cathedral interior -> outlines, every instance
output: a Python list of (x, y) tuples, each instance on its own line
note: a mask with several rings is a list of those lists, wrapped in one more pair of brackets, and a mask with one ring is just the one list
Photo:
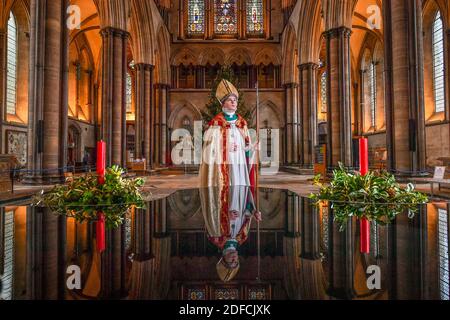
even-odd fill
[[(355, 226), (343, 236), (330, 224), (325, 210), (313, 210), (305, 196), (313, 189), (311, 179), (319, 164), (328, 172), (340, 164), (356, 168), (357, 138), (367, 137), (369, 145), (369, 164), (372, 169), (385, 169), (403, 178), (432, 173), (436, 166), (450, 166), (450, 2), (446, 0), (25, 0), (0, 0), (0, 202), (30, 195), (43, 186), (63, 183), (68, 176), (96, 169), (97, 141), (106, 141), (106, 163), (119, 165), (148, 178), (147, 186), (162, 196), (145, 212), (135, 212), (132, 219), (118, 231), (106, 236), (113, 246), (102, 259), (92, 253), (92, 228), (52, 216), (28, 205), (6, 204), (0, 210), (0, 276), (6, 289), (0, 291), (0, 299), (87, 299), (103, 296), (119, 298), (176, 299), (258, 299), (391, 299), (449, 299), (448, 203), (428, 204), (425, 214), (412, 222), (400, 221), (394, 230), (374, 225), (372, 253), (367, 258), (357, 254)], [(260, 190), (263, 223), (252, 226), (247, 247), (242, 248), (242, 267), (236, 281), (225, 285), (215, 279), (216, 250), (205, 238), (199, 194), (196, 189), (198, 164), (173, 162), (172, 151), (182, 140), (179, 131), (194, 135), (196, 122), (204, 126), (204, 116), (217, 75), (224, 68), (231, 69), (250, 115), (249, 126), (267, 130), (269, 136), (261, 140), (263, 151), (270, 156), (265, 165), (277, 164), (281, 174), (261, 181)], [(81, 265), (84, 290), (69, 294), (63, 285), (68, 261)], [(383, 290), (373, 293), (364, 288), (366, 267), (376, 261), (383, 265)], [(17, 249), (7, 257), (10, 243)], [(450, 195), (443, 187), (441, 196)], [(49, 250), (33, 251), (36, 246)], [(271, 134), (277, 130), (275, 144)], [(101, 259), (101, 271), (95, 269)]]

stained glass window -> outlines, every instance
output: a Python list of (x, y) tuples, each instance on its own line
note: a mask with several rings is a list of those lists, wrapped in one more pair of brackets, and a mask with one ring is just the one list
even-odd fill
[(193, 35), (200, 35), (204, 34), (205, 26), (205, 0), (189, 0), (188, 3), (188, 34)]
[(325, 72), (323, 72), (321, 78), (321, 83), (320, 87), (321, 93), (321, 111), (322, 113), (326, 113), (327, 111), (327, 73)]
[(7, 35), (7, 76), (6, 99), (6, 108), (8, 114), (16, 114), (16, 106), (17, 100), (16, 96), (17, 88), (17, 28), (16, 19), (11, 11), (8, 22)]
[(132, 78), (129, 72), (127, 72), (126, 81), (126, 111), (127, 113), (131, 113), (132, 111)]
[(263, 34), (264, 30), (263, 25), (264, 20), (263, 7), (263, 0), (247, 0), (246, 12), (247, 18), (246, 17), (247, 25), (247, 32), (250, 34), (254, 34), (258, 35)]
[(440, 12), (438, 11), (435, 17), (433, 25), (433, 80), (434, 90), (435, 108), (435, 112), (443, 112), (445, 109), (445, 94), (444, 67), (444, 37), (443, 24)]
[(377, 94), (377, 79), (376, 74), (377, 70), (375, 62), (371, 62), (370, 66), (369, 67), (369, 76), (370, 98), (370, 104), (371, 126), (374, 127), (376, 126), (376, 116)]
[(235, 34), (237, 31), (237, 10), (236, 6), (237, 0), (215, 0), (214, 5), (215, 5), (214, 12), (214, 29), (216, 34)]

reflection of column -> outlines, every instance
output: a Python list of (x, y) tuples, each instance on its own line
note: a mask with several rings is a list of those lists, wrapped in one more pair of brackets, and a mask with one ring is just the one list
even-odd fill
[(301, 241), (301, 257), (305, 259), (312, 260), (320, 259), (320, 221), (319, 210), (313, 204), (310, 200), (301, 197), (300, 202), (301, 226), (302, 243)]
[(426, 243), (427, 235), (427, 211), (426, 206), (422, 206), (420, 210), (413, 219), (409, 219), (406, 212), (398, 215), (393, 224), (389, 226), (389, 241), (391, 244), (391, 250), (389, 251), (390, 267), (390, 283), (391, 287), (389, 289), (390, 299), (406, 299), (411, 300), (428, 299), (425, 295), (427, 288), (425, 280), (426, 276), (424, 273), (427, 264), (426, 257), (427, 247)]
[(286, 163), (289, 164), (298, 163), (299, 159), (298, 158), (299, 153), (298, 148), (299, 141), (298, 140), (298, 108), (297, 91), (298, 85), (295, 83), (284, 84), (285, 90), (286, 111), (285, 140), (285, 155)]
[(69, 0), (57, 1), (48, 1), (44, 3), (36, 0), (32, 0), (30, 6), (31, 15), (30, 58), (29, 115), (29, 169), (33, 171), (30, 176), (26, 177), (25, 181), (29, 183), (58, 183), (64, 180), (63, 174), (67, 150), (67, 125), (68, 99), (67, 95), (68, 89), (68, 30), (65, 25), (66, 10)]
[(401, 173), (410, 174), (415, 174), (425, 170), (426, 162), (425, 127), (423, 80), (423, 36), (422, 13), (422, 1), (418, 0), (405, 1), (395, 0), (383, 3), (383, 9), (385, 44), (385, 49), (386, 127), (388, 158), (388, 169), (397, 170)]
[(317, 96), (318, 92), (317, 83), (317, 77), (319, 65), (312, 63), (307, 63), (299, 65), (300, 80), (299, 91), (299, 101), (301, 137), (302, 135), (300, 151), (301, 157), (301, 162), (303, 166), (313, 166), (313, 160), (314, 148), (317, 144), (317, 105), (318, 101)]
[(148, 125), (145, 119), (146, 114), (148, 114), (151, 109), (151, 83), (152, 71), (154, 66), (147, 64), (140, 63), (142, 64), (136, 64), (136, 133), (136, 158), (145, 158), (145, 146), (144, 142), (145, 138), (145, 129)]
[(66, 218), (62, 216), (56, 215), (47, 209), (36, 207), (29, 207), (27, 213), (27, 233), (26, 231), (27, 243), (27, 299), (34, 300), (49, 300), (64, 299), (65, 294), (66, 238)]
[(152, 204), (154, 211), (154, 236), (157, 238), (161, 238), (166, 237), (169, 235), (168, 230), (168, 226), (167, 203), (167, 199), (160, 199), (162, 200), (156, 202), (152, 202)]
[[(134, 226), (134, 237), (133, 246), (134, 256), (133, 260), (141, 262), (153, 258), (152, 243), (153, 232), (152, 229), (152, 216), (151, 207), (146, 209), (136, 209), (135, 215)], [(151, 206), (150, 202), (148, 205)]]
[(120, 298), (125, 295), (126, 283), (125, 284), (126, 276), (126, 252), (125, 241), (126, 239), (125, 228), (124, 224), (119, 227), (112, 229), (106, 230), (106, 242), (107, 246), (105, 251), (102, 254), (101, 261), (101, 290), (100, 297), (105, 298)]
[(339, 231), (339, 225), (333, 221), (334, 219), (333, 213), (331, 213), (328, 221), (329, 243), (329, 289), (328, 294), (333, 297), (340, 299), (350, 299), (354, 297), (353, 280), (354, 273), (353, 272), (353, 258), (355, 254), (353, 236), (353, 224), (351, 220), (347, 223), (344, 231)]
[(292, 192), (288, 192), (286, 204), (286, 218), (285, 233), (287, 237), (298, 237), (300, 234), (300, 215), (299, 217), (300, 200), (299, 196)]
[(328, 145), (327, 149), (328, 155), (328, 167), (336, 167), (340, 161), (346, 166), (352, 166), (352, 133), (351, 110), (351, 82), (350, 59), (350, 40), (351, 30), (345, 27), (341, 27), (326, 31), (327, 45), (327, 84), (328, 88), (327, 93), (328, 110), (327, 114), (328, 134)]
[(126, 79), (127, 69), (126, 52), (128, 37), (128, 33), (122, 30), (108, 27), (101, 31), (102, 38), (103, 42), (102, 47), (102, 110), (102, 133), (103, 139), (107, 144), (107, 165), (117, 164), (123, 166), (126, 162), (126, 94)]

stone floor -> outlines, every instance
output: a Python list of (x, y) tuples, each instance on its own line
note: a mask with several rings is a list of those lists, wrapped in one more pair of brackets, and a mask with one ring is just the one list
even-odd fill
[[(184, 189), (199, 188), (199, 179), (197, 174), (183, 174), (179, 175), (163, 174), (146, 177), (145, 189), (156, 196), (164, 196), (172, 193), (180, 189)], [(279, 173), (272, 176), (261, 176), (259, 181), (260, 187), (279, 189), (287, 189), (302, 195), (306, 196), (318, 189), (312, 185), (313, 176), (307, 175), (298, 175), (287, 173)]]

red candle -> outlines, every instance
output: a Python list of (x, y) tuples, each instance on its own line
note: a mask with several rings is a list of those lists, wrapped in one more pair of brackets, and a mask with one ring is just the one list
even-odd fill
[(359, 139), (359, 153), (360, 167), (360, 171), (361, 175), (365, 175), (367, 174), (369, 170), (368, 151), (368, 139), (366, 138), (363, 138)]
[(97, 161), (96, 166), (99, 184), (104, 184), (104, 178), (106, 166), (106, 143), (102, 140), (97, 143)]
[[(97, 167), (98, 183), (103, 185), (105, 182), (106, 158), (106, 146), (105, 142), (101, 140), (97, 144), (97, 164), (96, 169)], [(106, 246), (105, 243), (105, 218), (104, 213), (98, 211), (97, 215), (96, 230), (97, 244), (97, 248), (99, 252), (104, 251)]]
[(106, 247), (105, 242), (105, 217), (103, 213), (98, 211), (97, 216), (96, 231), (97, 245), (97, 249), (100, 253), (104, 251)]
[[(369, 253), (370, 247), (370, 223), (365, 217), (360, 220), (360, 253)], [(359, 150), (360, 172), (361, 175), (365, 175), (369, 172), (368, 151), (368, 138), (361, 138), (359, 141)]]

